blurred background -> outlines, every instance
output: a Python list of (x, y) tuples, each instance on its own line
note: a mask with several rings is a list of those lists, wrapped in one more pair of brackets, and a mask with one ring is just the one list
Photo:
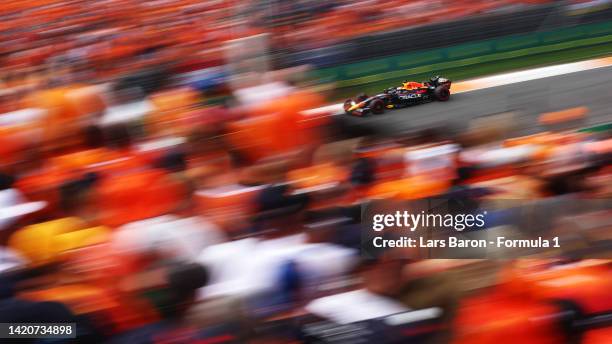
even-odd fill
[[(612, 343), (611, 203), (612, 63), (612, 1), (602, 0), (482, 0), (466, 1), (156, 0), (5, 0), (0, 5), (0, 322), (76, 322), (78, 337), (65, 342), (170, 343)], [(362, 207), (374, 202), (418, 200), (441, 197), (461, 206), (455, 212), (489, 212), (486, 229), (463, 233), (470, 238), (501, 236), (530, 240), (544, 234), (561, 237), (561, 247), (546, 252), (526, 250), (512, 260), (502, 251), (490, 250), (483, 259), (438, 259), (446, 252), (385, 250), (374, 259), (362, 256)], [(383, 116), (355, 117), (342, 113), (341, 101), (361, 93), (375, 94), (404, 80), (425, 81), (435, 74), (453, 80), (451, 101), (387, 111)]]

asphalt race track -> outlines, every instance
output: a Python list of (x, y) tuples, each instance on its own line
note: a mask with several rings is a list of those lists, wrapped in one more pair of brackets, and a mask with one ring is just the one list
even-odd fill
[(383, 115), (370, 115), (364, 118), (342, 115), (337, 118), (345, 127), (358, 131), (365, 130), (373, 130), (379, 133), (389, 134), (439, 126), (460, 130), (464, 129), (471, 119), (512, 111), (519, 134), (528, 134), (542, 130), (537, 121), (538, 115), (544, 112), (561, 110), (578, 106), (587, 106), (591, 111), (583, 125), (597, 124), (612, 121), (612, 66), (595, 69), (474, 91), (452, 95), (448, 102), (436, 102), (395, 110), (387, 110)]

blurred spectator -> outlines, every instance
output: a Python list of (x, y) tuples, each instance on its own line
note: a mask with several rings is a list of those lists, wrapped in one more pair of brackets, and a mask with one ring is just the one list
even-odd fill
[(46, 202), (26, 202), (26, 200), (22, 193), (15, 186), (15, 179), (12, 175), (3, 173), (0, 172), (0, 245), (4, 245), (19, 224), (20, 219), (41, 210), (46, 206)]
[(170, 340), (174, 342), (186, 342), (204, 340), (211, 334), (199, 329), (191, 327), (184, 320), (185, 313), (193, 304), (196, 290), (206, 284), (208, 279), (208, 274), (205, 268), (195, 263), (184, 263), (168, 260), (154, 264), (124, 281), (123, 286), (124, 290), (140, 294), (150, 300), (162, 317), (159, 322), (142, 327), (113, 338), (112, 343), (149, 343)]
[(259, 211), (255, 221), (257, 237), (251, 237), (213, 246), (204, 250), (198, 260), (211, 268), (211, 284), (203, 293), (204, 297), (223, 295), (242, 298), (246, 297), (255, 313), (265, 316), (287, 309), (307, 290), (347, 271), (352, 267), (351, 260), (355, 259), (356, 254), (351, 250), (316, 240), (316, 230), (304, 230), (304, 208), (309, 200), (303, 195), (290, 195), (287, 186), (279, 185), (268, 187), (262, 191), (259, 200)]
[(25, 200), (19, 191), (13, 187), (15, 180), (13, 176), (6, 174), (0, 173), (0, 209), (1, 213), (0, 218), (0, 230), (4, 230), (17, 220), (9, 211), (8, 207), (13, 207)]

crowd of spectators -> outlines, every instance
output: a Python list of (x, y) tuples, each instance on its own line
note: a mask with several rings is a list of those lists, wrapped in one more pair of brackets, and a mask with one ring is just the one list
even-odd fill
[[(550, 218), (525, 221), (506, 205), (492, 213), (487, 233), (501, 227), (522, 227), (526, 221), (556, 231), (562, 216), (577, 217), (568, 203), (610, 197), (609, 133), (559, 130), (502, 140), (504, 119), (474, 125), (470, 131), (456, 134), (433, 129), (394, 136), (353, 132), (337, 118), (305, 111), (322, 105), (322, 98), (311, 90), (288, 87), (282, 96), (246, 106), (204, 106), (189, 89), (172, 89), (153, 93), (149, 98), (155, 108), (137, 122), (100, 125), (75, 112), (70, 103), (56, 103), (55, 116), (72, 116), (52, 132), (43, 130), (41, 140), (15, 146), (3, 156), (0, 212), (2, 297), (0, 304), (1, 322), (77, 322), (80, 337), (89, 341), (142, 342), (240, 342), (285, 343), (329, 336), (341, 329), (325, 330), (329, 324), (349, 326), (347, 338), (378, 338), (384, 333), (389, 343), (422, 336), (437, 342), (450, 339), (463, 289), (455, 285), (468, 277), (449, 275), (449, 268), (473, 264), (472, 260), (440, 261), (424, 252), (410, 252), (409, 259), (392, 249), (371, 260), (360, 255), (362, 233), (361, 206), (375, 200), (415, 200), (430, 197), (450, 197), (476, 211), (484, 202), (509, 199), (539, 203)], [(587, 116), (586, 107), (543, 115), (542, 125)], [(581, 213), (595, 229), (602, 227), (602, 209), (585, 205)], [(587, 229), (577, 242), (599, 243), (606, 232)], [(37, 131), (31, 128), (14, 128), (23, 138)], [(416, 310), (427, 311), (398, 318), (389, 317)], [(6, 135), (6, 149), (19, 135)], [(92, 102), (93, 96), (78, 99), (82, 102)], [(495, 273), (482, 273), (497, 282)], [(572, 227), (558, 233), (575, 233)]]
[(294, 52), (330, 46), (361, 35), (456, 19), (489, 12), (538, 5), (549, 1), (335, 1), (322, 3), (318, 1), (204, 1), (182, 0), (144, 2), (128, 0), (88, 1), (67, 1), (42, 0), (38, 1), (8, 1), (1, 4), (0, 48), (3, 88), (42, 83), (64, 83), (70, 80), (61, 77), (71, 70), (78, 70), (79, 80), (104, 80), (147, 67), (170, 62), (176, 63), (178, 71), (192, 70), (224, 64), (223, 45), (228, 40), (264, 33), (271, 34), (270, 48), (275, 52), (290, 49)]
[[(439, 260), (431, 251), (405, 252), (389, 248), (374, 258), (362, 256), (362, 206), (381, 200), (406, 201), (435, 197), (448, 198), (475, 211), (503, 199), (536, 204), (547, 219), (524, 220), (523, 207), (497, 206), (482, 233), (498, 230), (530, 238), (534, 224), (572, 240), (559, 254), (563, 264), (586, 257), (600, 257), (599, 247), (609, 239), (609, 211), (582, 201), (610, 198), (610, 127), (582, 131), (556, 126), (588, 117), (587, 107), (542, 115), (540, 131), (534, 135), (507, 137), (512, 119), (476, 122), (466, 131), (458, 133), (431, 128), (393, 135), (350, 126), (342, 119), (319, 109), (326, 101), (316, 90), (287, 80), (287, 73), (269, 74), (263, 85), (243, 84), (225, 104), (210, 106), (200, 92), (168, 77), (168, 71), (132, 77), (119, 86), (115, 76), (178, 60), (182, 72), (217, 65), (223, 60), (221, 45), (230, 39), (272, 30), (275, 44), (301, 44), (304, 49), (376, 30), (384, 30), (514, 6), (534, 5), (543, 1), (362, 1), (358, 2), (280, 1), (5, 1), (1, 5), (1, 58), (5, 67), (0, 104), (0, 323), (77, 323), (78, 342), (157, 343), (228, 343), (363, 342), (392, 343), (421, 340), (429, 342), (496, 343), (519, 327), (516, 342), (557, 343), (564, 334), (551, 319), (552, 306), (541, 304), (531, 289), (530, 273), (557, 273), (560, 260), (540, 258), (526, 263), (485, 260)], [(596, 313), (611, 310), (609, 260), (589, 260), (571, 268), (593, 277), (590, 288), (563, 291), (565, 296), (589, 295), (584, 311)], [(467, 294), (516, 279), (526, 291), (485, 301), (469, 299)], [(514, 314), (504, 325), (472, 327), (496, 318), (483, 315), (482, 304)]]

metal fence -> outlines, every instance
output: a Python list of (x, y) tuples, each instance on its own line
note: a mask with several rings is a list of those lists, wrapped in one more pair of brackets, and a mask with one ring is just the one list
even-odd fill
[(454, 21), (414, 27), (356, 38), (336, 45), (304, 51), (283, 54), (277, 58), (277, 63), (283, 66), (310, 64), (320, 68), (331, 67), (393, 55), (410, 52), (423, 51), (452, 46), (465, 43), (485, 41), (501, 37), (537, 33), (607, 21), (612, 17), (612, 7), (590, 12), (577, 12), (573, 10), (563, 2), (506, 12), (493, 13)]

